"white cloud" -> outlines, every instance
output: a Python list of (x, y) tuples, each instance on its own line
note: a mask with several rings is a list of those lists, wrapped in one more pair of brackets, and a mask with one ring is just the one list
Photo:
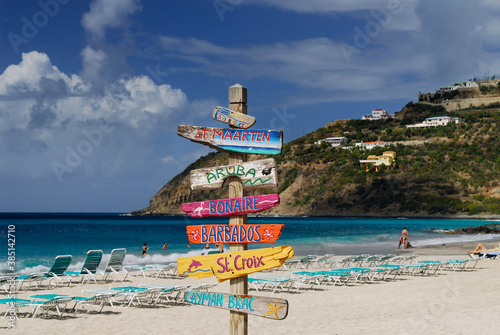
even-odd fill
[[(152, 142), (167, 134), (174, 136), (181, 115), (189, 120), (202, 114), (206, 115), (217, 103), (212, 100), (201, 100), (189, 101), (183, 91), (166, 84), (158, 85), (151, 79), (145, 76), (124, 77), (105, 86), (101, 93), (95, 93), (90, 84), (77, 75), (68, 75), (58, 70), (51, 62), (47, 55), (36, 52), (23, 54), (23, 60), (18, 64), (10, 65), (0, 76), (0, 154), (5, 162), (0, 168), (1, 176), (22, 176), (32, 178), (77, 178), (91, 175), (95, 177), (124, 175), (137, 172), (147, 161), (158, 162)], [(81, 159), (74, 158), (72, 152), (77, 152)], [(68, 169), (59, 168), (64, 164)]]
[(102, 39), (104, 37), (106, 28), (119, 28), (125, 26), (127, 23), (127, 16), (141, 10), (142, 8), (139, 0), (95, 0), (90, 5), (91, 10), (82, 17), (82, 24), (86, 31), (90, 33), (94, 37)]
[(398, 0), (359, 0), (355, 1), (349, 0), (339, 0), (335, 1), (327, 0), (311, 0), (307, 1), (299, 0), (289, 0), (285, 1), (279, 0), (256, 0), (251, 4), (259, 4), (259, 5), (276, 7), (285, 10), (293, 11), (301, 13), (324, 13), (347, 12), (371, 9), (378, 9), (387, 8), (389, 2), (395, 5), (402, 2)]
[(102, 50), (95, 50), (90, 46), (86, 46), (81, 52), (83, 70), (82, 71), (82, 76), (87, 79), (95, 83), (101, 81), (103, 76), (103, 69), (106, 65), (107, 57), (106, 53)]
[(22, 61), (17, 65), (10, 65), (0, 76), (0, 95), (7, 96), (13, 96), (25, 94), (42, 93), (48, 94), (50, 89), (57, 89), (57, 83), (59, 83), (67, 90), (65, 94), (80, 94), (85, 92), (89, 89), (88, 85), (84, 84), (80, 77), (76, 75), (67, 75), (59, 71), (57, 67), (52, 65), (46, 54), (34, 51), (22, 54)]

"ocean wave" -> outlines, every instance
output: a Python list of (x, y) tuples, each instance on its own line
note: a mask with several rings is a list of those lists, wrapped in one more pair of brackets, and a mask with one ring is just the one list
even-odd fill
[(135, 265), (158, 264), (166, 264), (176, 262), (178, 258), (194, 256), (198, 256), (201, 254), (201, 250), (192, 250), (185, 253), (158, 254), (153, 253), (151, 254), (147, 254), (143, 256), (131, 255), (126, 255), (124, 261), (124, 265)]
[(475, 242), (485, 241), (492, 240), (496, 240), (500, 239), (500, 234), (474, 234), (470, 235), (468, 234), (466, 235), (447, 235), (435, 238), (424, 239), (420, 240), (411, 241), (412, 246), (418, 247), (433, 246), (439, 246), (443, 244), (450, 245), (455, 244)]

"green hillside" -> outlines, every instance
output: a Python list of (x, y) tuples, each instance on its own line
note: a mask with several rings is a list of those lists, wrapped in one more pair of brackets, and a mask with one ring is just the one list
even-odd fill
[[(494, 104), (478, 109), (471, 109), (448, 113), (442, 106), (409, 103), (393, 119), (372, 121), (356, 120), (339, 120), (284, 145), (282, 155), (272, 156), (276, 161), (279, 178), (279, 188), (256, 191), (255, 194), (279, 192), (282, 204), (262, 214), (267, 215), (341, 215), (406, 216), (439, 215), (480, 215), (500, 216), (500, 133), (498, 127), (500, 119), (500, 105)], [(211, 192), (191, 191), (189, 185), (189, 170), (197, 168), (227, 164), (227, 153), (211, 153), (195, 162), (161, 189), (151, 200), (150, 206), (133, 214), (182, 214), (180, 207), (181, 202), (199, 201), (227, 197), (227, 188)], [(339, 136), (348, 137), (350, 147), (357, 142), (375, 141), (396, 142), (388, 146), (365, 150), (354, 147), (347, 149), (314, 143), (321, 139)], [(367, 171), (360, 165), (359, 160), (366, 159), (368, 155), (380, 155), (385, 151), (395, 151), (397, 165), (393, 168), (382, 168), (379, 172), (372, 168)], [(459, 116), (464, 122), (460, 124), (429, 128), (407, 128), (405, 125), (423, 121), (427, 116)], [(248, 160), (261, 159), (264, 156), (254, 156)]]

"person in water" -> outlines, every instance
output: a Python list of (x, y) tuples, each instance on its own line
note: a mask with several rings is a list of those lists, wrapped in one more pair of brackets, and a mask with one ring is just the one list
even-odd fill
[[(408, 244), (409, 234), (405, 227), (404, 227), (402, 232), (401, 235), (399, 243), (400, 246), (402, 243), (402, 249), (406, 249), (408, 248)], [(399, 250), (399, 245), (398, 248)]]
[(148, 249), (149, 251), (149, 247), (146, 246), (146, 242), (144, 242), (142, 248), (142, 255), (145, 255), (147, 251)]
[(167, 244), (167, 242), (164, 242), (164, 244), (162, 248), (163, 249), (168, 249)]

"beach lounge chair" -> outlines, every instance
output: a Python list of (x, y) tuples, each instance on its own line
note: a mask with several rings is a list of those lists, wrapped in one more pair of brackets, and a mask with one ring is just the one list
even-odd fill
[(80, 272), (71, 272), (67, 271), (66, 273), (71, 276), (76, 277), (81, 277), (81, 284), (86, 280), (92, 279), (96, 284), (97, 282), (95, 276), (96, 273), (98, 273), (98, 267), (101, 261), (103, 254), (103, 250), (88, 250), (85, 261)]
[(105, 281), (109, 278), (114, 281), (114, 276), (117, 275), (124, 274), (123, 282), (125, 281), (128, 275), (128, 273), (123, 266), (123, 262), (126, 255), (126, 248), (121, 248), (119, 249), (112, 249), (110, 259), (104, 271), (103, 280)]
[(298, 272), (293, 272), (292, 275), (294, 279), (294, 284), (297, 289), (300, 289), (302, 285), (312, 285), (309, 287), (310, 289), (315, 285), (320, 285), (325, 278), (325, 276), (322, 272), (306, 271), (300, 271)]
[(316, 273), (323, 275), (323, 280), (320, 284), (328, 283), (326, 284), (331, 283), (332, 285), (339, 284), (343, 284), (347, 285), (347, 283), (351, 275), (351, 273), (347, 271), (329, 271), (323, 270), (325, 271), (320, 271)]
[(284, 269), (291, 269), (295, 266), (296, 269), (300, 268), (305, 269), (309, 266), (311, 260), (312, 260), (318, 257), (315, 255), (310, 255), (303, 257), (299, 258), (286, 260), (283, 264)]
[(32, 283), (36, 288), (39, 288), (41, 284), (47, 273), (30, 273), (32, 274), (19, 276), (16, 278), (17, 284), (17, 290), (22, 290), (24, 285), (27, 289), (31, 287)]
[(8, 293), (15, 290), (14, 287), (11, 291), (10, 287), (11, 283), (16, 283), (15, 280), (19, 277), (16, 275), (0, 275), (0, 284), (6, 293)]
[(169, 264), (157, 266), (152, 269), (155, 270), (151, 273), (151, 277), (157, 278), (161, 278), (162, 274), (165, 278), (168, 278), (169, 276), (173, 278), (178, 276), (177, 267), (177, 263), (171, 263)]
[(318, 267), (323, 268), (326, 266), (328, 260), (329, 260), (335, 255), (333, 254), (326, 254), (322, 256), (320, 256), (310, 261), (311, 267), (312, 268)]
[(171, 302), (168, 296), (168, 294), (174, 292), (176, 288), (176, 286), (166, 285), (167, 284), (153, 283), (146, 283), (144, 284), (140, 284), (139, 287), (143, 287), (146, 288), (151, 289), (151, 292), (156, 292), (151, 294), (151, 301), (155, 300), (154, 301), (153, 304), (155, 304), (159, 302), (162, 297), (166, 297), (167, 302)]
[[(76, 296), (72, 296), (75, 304), (71, 310), (76, 313), (80, 307), (84, 311), (85, 309), (84, 305), (91, 305), (89, 304), (98, 305), (102, 308), (98, 311), (101, 312), (105, 304), (105, 303), (109, 303), (113, 307), (111, 302), (111, 298), (119, 292), (112, 292), (108, 293), (95, 294), (94, 296), (90, 297)], [(51, 300), (57, 297), (71, 297), (67, 295), (55, 294), (37, 294), (35, 295), (30, 295), (30, 298), (47, 300)]]
[[(63, 313), (60, 307), (62, 304), (66, 310), (66, 304), (73, 300), (74, 296), (63, 296), (55, 295), (50, 298), (41, 298), (44, 300), (20, 299), (10, 299), (15, 302), (16, 308), (20, 307), (24, 307), (28, 306), (32, 308), (32, 319), (36, 316), (39, 311), (45, 316), (48, 316), (48, 311), (51, 309), (55, 309), (61, 318)], [(6, 302), (0, 301), (1, 304)], [(4, 300), (10, 300), (8, 299), (1, 299)], [(17, 316), (17, 310), (16, 312), (16, 318)]]
[(339, 267), (348, 267), (351, 263), (357, 256), (348, 256), (346, 257), (341, 259), (336, 262), (336, 265)]
[[(135, 305), (141, 305), (141, 298), (144, 298), (144, 300), (149, 301), (149, 299), (152, 299), (151, 296), (153, 294), (157, 291), (156, 289), (143, 287), (129, 286), (122, 286), (118, 287), (111, 287), (111, 290), (115, 290), (120, 292), (120, 295), (124, 297), (123, 303), (126, 304), (126, 299), (128, 299), (127, 308), (132, 304)], [(150, 297), (148, 300), (148, 295)]]
[(248, 280), (249, 286), (253, 288), (258, 292), (260, 290), (264, 290), (268, 285), (273, 294), (279, 287), (283, 292), (287, 286), (289, 291), (292, 282), (296, 279), (290, 277), (269, 275), (258, 275), (258, 276), (251, 278), (249, 276)]
[(45, 279), (49, 279), (49, 285), (58, 286), (56, 285), (60, 282), (71, 284), (71, 278), (65, 273), (70, 264), (72, 259), (72, 255), (60, 255), (55, 257), (55, 259), (51, 267), (47, 272), (41, 273), (34, 273), (17, 277), (19, 281), (18, 289), (22, 289), (23, 285), (27, 284), (28, 289), (33, 283), (37, 289), (40, 287)]
[(44, 277), (44, 279), (50, 278), (49, 282), (49, 286), (56, 286), (60, 283), (66, 283), (71, 284), (71, 278), (66, 272), (72, 260), (72, 255), (61, 255), (56, 257), (53, 264), (47, 273)]

